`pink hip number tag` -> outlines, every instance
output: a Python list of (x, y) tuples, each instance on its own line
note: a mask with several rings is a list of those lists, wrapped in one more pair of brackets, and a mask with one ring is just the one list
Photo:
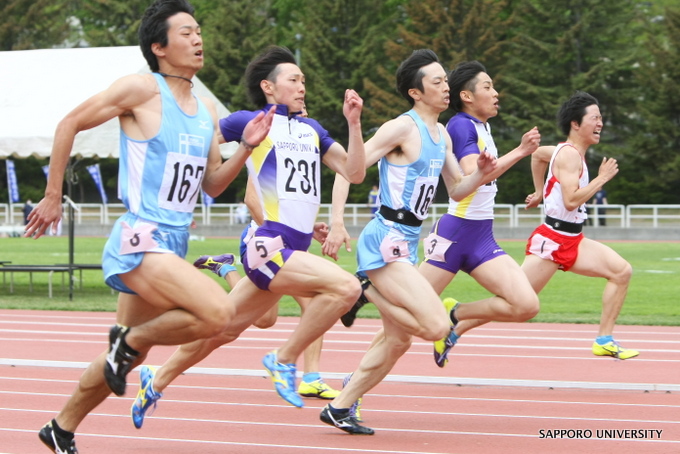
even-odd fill
[(121, 242), (120, 253), (122, 255), (143, 252), (157, 248), (158, 244), (153, 237), (153, 232), (157, 230), (156, 226), (152, 224), (141, 223), (137, 224), (134, 228), (129, 226), (126, 222), (122, 222)]
[(248, 241), (246, 255), (247, 255), (248, 265), (251, 269), (257, 269), (266, 263), (284, 247), (281, 235), (274, 238), (264, 237), (254, 237)]
[(409, 257), (410, 253), (407, 241), (402, 237), (397, 237), (389, 235), (382, 240), (380, 247), (380, 251), (384, 261), (388, 263), (395, 261), (399, 259)]

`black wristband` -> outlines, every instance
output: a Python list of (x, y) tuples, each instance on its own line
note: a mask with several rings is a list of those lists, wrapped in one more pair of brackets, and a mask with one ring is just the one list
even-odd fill
[(240, 143), (245, 147), (247, 151), (251, 151), (259, 146), (259, 144), (257, 145), (253, 145), (249, 143), (245, 140), (244, 136), (242, 136), (241, 139)]

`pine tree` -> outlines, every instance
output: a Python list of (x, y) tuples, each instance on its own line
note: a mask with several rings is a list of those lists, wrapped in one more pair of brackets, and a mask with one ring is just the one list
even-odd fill
[[(640, 56), (636, 51), (635, 37), (640, 35), (643, 22), (637, 18), (637, 0), (523, 0), (515, 7), (510, 23), (511, 44), (507, 56), (507, 60), (496, 79), (502, 86), (502, 119), (507, 128), (495, 135), (500, 143), (517, 144), (522, 133), (535, 125), (539, 126), (543, 144), (553, 144), (565, 138), (557, 131), (554, 120), (558, 107), (577, 90), (585, 91), (598, 98), (605, 121), (604, 133), (600, 144), (590, 149), (588, 158), (591, 174), (595, 175), (602, 156), (620, 158), (620, 165), (625, 165), (625, 139), (631, 123), (630, 110), (640, 89), (633, 81), (632, 72)], [(503, 176), (505, 192), (500, 197), (501, 202), (520, 203), (531, 186), (528, 176), (528, 163), (522, 161)], [(615, 180), (606, 188), (616, 201)]]
[(78, 7), (76, 14), (82, 29), (82, 39), (91, 47), (103, 47), (126, 46), (138, 44), (137, 32), (144, 12), (149, 5), (149, 0), (129, 0), (124, 2), (93, 0), (80, 0), (75, 3)]
[(637, 125), (629, 139), (630, 151), (628, 158), (630, 165), (625, 169), (622, 189), (622, 195), (628, 203), (680, 203), (680, 156), (676, 151), (680, 146), (680, 88), (677, 83), (680, 78), (680, 7), (667, 7), (663, 16), (657, 18), (656, 29), (646, 35), (648, 39), (646, 46), (649, 58), (636, 72), (636, 80), (642, 89), (642, 94), (636, 104), (636, 113), (634, 120)]
[(1, 19), (0, 24), (0, 50), (6, 51), (13, 50), (25, 50), (47, 48), (53, 47), (63, 42), (70, 36), (71, 30), (68, 19), (71, 11), (70, 4), (64, 0), (14, 0), (4, 2), (0, 8)]
[(197, 20), (201, 26), (204, 40), (205, 65), (199, 74), (200, 78), (225, 105), (231, 111), (254, 108), (246, 94), (243, 78), (245, 70), (249, 62), (268, 45), (276, 44), (276, 21), (273, 16), (271, 1), (257, 2), (246, 0), (232, 0), (228, 2), (216, 2), (208, 0), (200, 0), (195, 3)]

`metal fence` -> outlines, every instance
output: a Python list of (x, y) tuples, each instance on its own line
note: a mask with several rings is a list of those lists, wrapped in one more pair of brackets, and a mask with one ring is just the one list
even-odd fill
[[(649, 228), (680, 227), (680, 205), (589, 205), (589, 223), (594, 227), (609, 226), (625, 228)], [(495, 225), (501, 227), (530, 227), (539, 224), (544, 217), (543, 205), (533, 209), (526, 210), (523, 204), (496, 204), (495, 209)], [(76, 204), (74, 219), (76, 224), (91, 224), (110, 225), (125, 212), (124, 205), (118, 204)], [(206, 225), (242, 224), (243, 220), (238, 210), (238, 204), (214, 204), (210, 206), (197, 205), (194, 213), (197, 224)], [(22, 204), (0, 204), (0, 233), (21, 229), (23, 224)], [(364, 204), (347, 204), (345, 210), (345, 222), (347, 226), (363, 226), (372, 218), (371, 209)], [(428, 226), (447, 211), (447, 204), (433, 204), (430, 209), (430, 215), (424, 225)], [(331, 204), (322, 204), (318, 216), (319, 221), (329, 222), (331, 217)]]

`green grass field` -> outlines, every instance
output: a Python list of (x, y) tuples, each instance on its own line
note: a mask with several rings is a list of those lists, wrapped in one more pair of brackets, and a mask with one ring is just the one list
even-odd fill
[[(619, 319), (619, 324), (680, 325), (680, 306), (677, 302), (678, 280), (680, 273), (680, 243), (646, 242), (609, 242), (608, 244), (632, 264), (634, 272), (627, 299)], [(54, 276), (54, 298), (48, 299), (47, 275), (39, 272), (33, 276), (33, 291), (29, 293), (29, 278), (27, 273), (14, 273), (14, 293), (9, 294), (9, 274), (0, 288), (0, 308), (94, 311), (115, 311), (116, 297), (103, 282), (101, 271), (83, 271), (83, 288), (76, 282), (73, 300), (69, 300), (67, 284), (62, 289), (60, 276)], [(601, 307), (601, 296), (605, 283), (603, 279), (588, 278), (559, 271), (541, 294), (541, 313), (532, 321), (558, 323), (598, 323)], [(55, 264), (68, 262), (68, 238), (43, 237), (38, 240), (19, 238), (0, 238), (0, 260), (8, 260), (15, 264)], [(463, 302), (473, 301), (490, 295), (466, 274), (460, 273), (444, 292), (443, 297), (451, 296)], [(188, 259), (192, 260), (200, 255), (238, 251), (237, 239), (223, 239), (211, 238), (204, 241), (190, 241)], [(79, 237), (75, 239), (75, 263), (99, 263), (105, 238)], [(524, 241), (507, 241), (500, 244), (512, 257), (521, 262), (523, 255)], [(292, 298), (285, 296), (280, 307), (280, 315), (299, 315), (299, 308)], [(339, 265), (347, 271), (354, 272), (356, 263), (355, 254), (342, 251)], [(378, 317), (378, 311), (370, 304), (360, 312), (361, 317)], [(321, 254), (317, 243), (312, 246), (312, 253)]]

